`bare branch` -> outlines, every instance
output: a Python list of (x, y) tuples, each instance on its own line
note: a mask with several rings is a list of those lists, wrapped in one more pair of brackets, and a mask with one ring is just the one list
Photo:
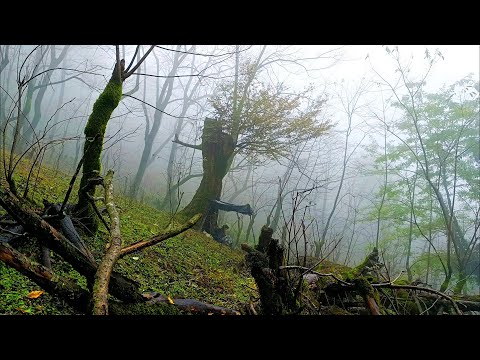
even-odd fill
[(132, 252), (140, 250), (147, 247), (151, 246), (175, 236), (187, 230), (195, 225), (201, 218), (203, 214), (196, 214), (188, 221), (184, 224), (180, 226), (167, 231), (161, 234), (155, 236), (147, 240), (143, 240), (123, 248), (120, 251), (120, 258)]
[(142, 63), (154, 48), (156, 46), (152, 45), (145, 53), (143, 56), (131, 70), (123, 75), (123, 80), (127, 79), (128, 77), (132, 75), (135, 71)]
[(173, 141), (171, 142), (177, 143), (183, 146), (199, 150), (202, 150), (202, 146), (200, 145), (189, 144), (179, 140), (178, 138), (178, 134), (175, 134), (175, 137)]
[(408, 289), (418, 291), (422, 291), (432, 293), (444, 298), (451, 302), (454, 308), (458, 315), (461, 315), (462, 313), (458, 307), (456, 301), (447, 295), (439, 291), (430, 288), (417, 286), (413, 285), (398, 285), (390, 282), (388, 283), (374, 284), (370, 284), (375, 288), (383, 288), (404, 289)]
[(284, 269), (288, 270), (293, 269), (305, 270), (305, 272), (311, 273), (316, 275), (325, 277), (326, 276), (334, 278), (335, 280), (345, 286), (350, 287), (354, 286), (355, 285), (344, 281), (340, 279), (335, 275), (331, 273), (320, 273), (309, 268), (301, 266), (291, 265), (287, 265), (289, 266), (280, 266), (279, 269)]
[(239, 51), (235, 51), (221, 54), (207, 54), (194, 52), (190, 52), (178, 50), (171, 49), (167, 48), (157, 45), (156, 47), (161, 49), (164, 50), (181, 53), (195, 55), (209, 57), (220, 57), (228, 55), (233, 55), (239, 52), (243, 52), (248, 50), (253, 46), (250, 46), (244, 49)]
[(177, 116), (164, 111), (140, 99), (126, 93), (125, 93), (121, 95), (124, 96), (126, 96), (132, 98), (145, 104), (151, 107), (160, 112), (170, 116), (174, 118), (183, 119), (187, 119), (196, 121), (200, 121), (200, 119), (193, 118), (186, 116)]

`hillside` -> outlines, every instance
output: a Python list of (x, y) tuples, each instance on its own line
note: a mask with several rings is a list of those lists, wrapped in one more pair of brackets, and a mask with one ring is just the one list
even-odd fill
[[(256, 293), (254, 280), (250, 275), (244, 260), (244, 254), (239, 250), (233, 250), (224, 245), (218, 243), (203, 233), (193, 230), (188, 230), (182, 234), (118, 261), (115, 270), (126, 275), (139, 283), (141, 291), (156, 291), (174, 298), (190, 298), (221, 306), (238, 309)], [(13, 269), (0, 262), (0, 314), (75, 314), (75, 310), (46, 293), (35, 299), (30, 299), (26, 296), (32, 291), (41, 289), (33, 282)], [(116, 201), (119, 209), (123, 242), (127, 244), (150, 237), (166, 227), (171, 217), (169, 214), (131, 200), (116, 194)], [(68, 187), (70, 175), (59, 173), (55, 175), (53, 170), (47, 167), (43, 167), (34, 186), (30, 185), (32, 189), (30, 197), (40, 209), (43, 199), (53, 202), (61, 202)], [(57, 256), (53, 254), (52, 259), (53, 270), (57, 273), (76, 280), (80, 286), (86, 287), (86, 280)], [(101, 226), (96, 237), (86, 238), (86, 242), (92, 247), (95, 258), (99, 259), (105, 248), (107, 233)], [(17, 184), (21, 190), (28, 173), (28, 168), (24, 165), (18, 171)], [(21, 250), (28, 254), (34, 253), (36, 244), (23, 245)], [(70, 202), (76, 202), (76, 189), (73, 190)]]

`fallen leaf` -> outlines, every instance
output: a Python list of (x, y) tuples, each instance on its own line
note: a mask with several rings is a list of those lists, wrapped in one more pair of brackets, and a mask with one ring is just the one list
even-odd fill
[(169, 297), (171, 296), (167, 296), (168, 301), (170, 304), (174, 304), (174, 301)]
[(44, 292), (45, 291), (39, 290), (37, 291), (31, 291), (27, 296), (27, 298), (34, 299), (35, 299), (41, 296)]
[(209, 313), (206, 314), (208, 315), (213, 315), (213, 313), (211, 312)]
[(140, 258), (138, 257), (132, 257), (133, 260), (138, 260)]

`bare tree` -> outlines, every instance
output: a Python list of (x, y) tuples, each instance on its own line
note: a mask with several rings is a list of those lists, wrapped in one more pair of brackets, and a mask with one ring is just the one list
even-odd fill
[(320, 256), (323, 244), (325, 243), (332, 219), (337, 208), (342, 190), (349, 161), (352, 156), (365, 137), (365, 136), (356, 144), (352, 150), (349, 149), (349, 145), (350, 137), (354, 129), (355, 125), (353, 122), (353, 117), (363, 105), (360, 101), (362, 97), (368, 89), (368, 84), (362, 80), (351, 95), (345, 94), (345, 96), (339, 93), (337, 97), (341, 104), (342, 109), (346, 115), (347, 119), (347, 128), (345, 132), (345, 142), (342, 161), (342, 167), (340, 179), (333, 203), (326, 222), (320, 237), (316, 243), (315, 256), (318, 257)]

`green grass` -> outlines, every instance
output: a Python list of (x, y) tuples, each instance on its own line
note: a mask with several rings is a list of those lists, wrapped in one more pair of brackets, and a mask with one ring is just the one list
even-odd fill
[[(252, 296), (257, 296), (255, 283), (249, 272), (244, 260), (244, 254), (238, 250), (233, 250), (216, 242), (199, 231), (189, 230), (182, 234), (119, 260), (114, 269), (140, 283), (140, 291), (157, 291), (174, 298), (191, 298), (217, 305), (237, 309)], [(53, 295), (45, 293), (36, 299), (27, 299), (27, 294), (33, 290), (40, 290), (39, 286), (0, 261), (0, 314), (75, 314), (74, 310)], [(131, 200), (116, 194), (115, 198), (120, 215), (121, 230), (124, 244), (129, 244), (142, 239), (146, 239), (162, 231), (168, 224), (171, 218), (169, 214)], [(40, 172), (35, 187), (32, 182), (29, 197), (38, 208), (43, 208), (42, 199), (52, 202), (61, 202), (68, 187), (71, 175), (58, 173), (56, 177), (51, 169), (43, 167)], [(108, 238), (108, 234), (102, 224), (95, 237), (85, 238), (97, 261), (104, 254)], [(52, 265), (55, 272), (63, 276), (76, 280), (80, 286), (85, 287), (86, 283), (85, 279), (57, 256), (52, 256)], [(23, 191), (28, 168), (23, 164), (18, 170), (16, 179), (19, 190)], [(35, 244), (30, 244), (21, 248), (27, 255), (35, 253)], [(76, 202), (76, 187), (69, 202)], [(186, 219), (175, 219), (182, 222)]]

